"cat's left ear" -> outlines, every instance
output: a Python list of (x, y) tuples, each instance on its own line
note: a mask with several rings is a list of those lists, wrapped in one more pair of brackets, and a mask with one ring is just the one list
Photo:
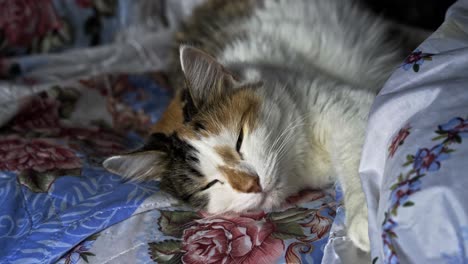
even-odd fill
[(233, 75), (224, 68), (215, 58), (200, 50), (190, 46), (182, 45), (180, 48), (180, 59), (182, 70), (185, 76), (190, 94), (194, 103), (197, 108), (200, 108), (204, 103), (208, 103), (214, 101), (225, 93), (240, 85)]
[(161, 179), (163, 173), (167, 170), (168, 158), (165, 152), (154, 150), (144, 151), (114, 156), (107, 159), (103, 162), (103, 167), (107, 170), (123, 177), (127, 179), (136, 181), (159, 180)]

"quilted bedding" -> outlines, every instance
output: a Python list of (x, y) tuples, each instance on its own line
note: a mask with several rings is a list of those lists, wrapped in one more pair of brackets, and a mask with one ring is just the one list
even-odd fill
[[(165, 81), (164, 71), (171, 34), (178, 23), (199, 1), (131, 1), (119, 0), (25, 1), (8, 0), (0, 3), (0, 13), (10, 10), (13, 17), (0, 16), (0, 173), (0, 263), (9, 263), (328, 263), (418, 263), (466, 263), (467, 235), (465, 178), (462, 173), (466, 171), (467, 97), (466, 88), (468, 60), (468, 0), (459, 1), (449, 12), (445, 24), (401, 64), (378, 97), (370, 116), (368, 133), (361, 166), (361, 177), (368, 201), (372, 250), (372, 258), (355, 249), (345, 234), (344, 217), (339, 187), (318, 191), (304, 191), (290, 198), (286, 207), (279, 211), (213, 216), (191, 210), (160, 191), (157, 182), (147, 183), (126, 182), (101, 168), (101, 161), (109, 155), (132, 149), (142, 144), (148, 127), (157, 120), (173, 92)], [(27, 18), (12, 11), (28, 7)]]
[[(218, 263), (224, 261), (231, 263), (320, 263), (338, 205), (334, 188), (323, 191), (305, 191), (290, 199), (290, 204), (280, 211), (212, 217), (182, 206), (169, 196), (159, 191), (158, 182), (146, 183), (123, 182), (121, 178), (105, 171), (100, 164), (105, 157), (132, 149), (142, 144), (147, 130), (160, 116), (173, 92), (165, 81), (164, 66), (166, 62), (171, 33), (179, 21), (198, 1), (177, 1), (153, 3), (149, 1), (41, 1), (5, 1), (0, 4), (0, 13), (11, 14), (21, 8), (29, 10), (28, 17), (0, 17), (1, 40), (0, 79), (0, 198), (3, 204), (0, 210), (0, 263), (179, 263)], [(144, 13), (148, 8), (162, 15), (149, 22), (145, 20)], [(132, 21), (130, 11), (140, 16), (139, 21)]]
[[(88, 261), (92, 263), (145, 263), (155, 261), (162, 264), (170, 259), (176, 262), (182, 260), (186, 263), (200, 263), (198, 259), (192, 259), (201, 247), (207, 247), (218, 253), (213, 264), (229, 255), (230, 261), (269, 263), (281, 258), (281, 262), (300, 262), (301, 257), (307, 263), (313, 263), (312, 259), (320, 259), (336, 209), (334, 192), (305, 192), (291, 198), (291, 206), (279, 212), (236, 215), (232, 214), (214, 218), (178, 205), (171, 197), (159, 192), (157, 182), (141, 184), (123, 181), (117, 176), (107, 172), (101, 166), (102, 159), (110, 155), (133, 148), (143, 141), (142, 134), (157, 118), (168, 100), (171, 91), (160, 83), (164, 80), (162, 73), (152, 72), (144, 74), (120, 74), (99, 76), (61, 85), (52, 85), (50, 89), (21, 98), (16, 115), (3, 126), (0, 142), (1, 198), (4, 202), (1, 212), (1, 226), (0, 255), (3, 263), (77, 263)], [(225, 234), (242, 236), (232, 240)], [(299, 201), (308, 203), (294, 206)], [(254, 246), (247, 241), (258, 241)], [(234, 252), (227, 252), (229, 246)], [(206, 232), (212, 233), (207, 239)], [(219, 225), (223, 226), (224, 230), (219, 230)]]

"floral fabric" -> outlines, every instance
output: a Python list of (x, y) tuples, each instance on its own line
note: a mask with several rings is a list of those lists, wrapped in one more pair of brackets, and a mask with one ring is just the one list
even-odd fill
[[(279, 211), (211, 216), (203, 212), (195, 212), (179, 204), (171, 197), (159, 191), (157, 182), (143, 183), (123, 182), (121, 178), (105, 171), (101, 166), (103, 159), (113, 154), (127, 151), (141, 144), (149, 127), (158, 119), (173, 92), (167, 84), (162, 70), (166, 64), (171, 34), (180, 19), (189, 13), (198, 0), (150, 1), (75, 0), (69, 1), (40, 0), (0, 1), (0, 31), (0, 146), (0, 198), (3, 203), (0, 212), (0, 263), (201, 263), (320, 263), (337, 213), (343, 218), (341, 199), (334, 190), (314, 191), (306, 190), (290, 198), (287, 206)], [(131, 5), (147, 15), (155, 16), (149, 9), (160, 14), (151, 24), (152, 33), (143, 27), (134, 27), (128, 13), (135, 9)]]
[(113, 36), (118, 32), (119, 26), (125, 26), (122, 16), (118, 17), (119, 5), (124, 5), (126, 1), (108, 0), (73, 0), (69, 1), (39, 0), (5, 0), (0, 3), (1, 14), (0, 19), (0, 56), (17, 56), (35, 53), (57, 52), (69, 48), (79, 46), (94, 46), (111, 42)]
[[(84, 249), (90, 246), (88, 237), (115, 223), (130, 217), (147, 198), (159, 190), (156, 184), (123, 183), (120, 178), (105, 171), (101, 166), (102, 160), (107, 156), (124, 151), (140, 143), (142, 139), (142, 132), (148, 129), (152, 119), (152, 115), (165, 106), (171, 93), (159, 83), (160, 72), (150, 74), (103, 76), (84, 80), (63, 87), (55, 86), (48, 90), (22, 99), (16, 116), (3, 126), (0, 132), (0, 198), (3, 202), (0, 218), (0, 259), (2, 263), (51, 263), (65, 255), (65, 263), (75, 263), (79, 258), (86, 260), (94, 255)], [(78, 112), (83, 104), (88, 105), (87, 97), (90, 93), (104, 103), (101, 108), (103, 116), (108, 115), (109, 122), (100, 118), (96, 111), (90, 117), (88, 112)], [(138, 105), (132, 98), (139, 93)], [(107, 81), (108, 86), (102, 86), (102, 79)], [(86, 121), (78, 115), (85, 115), (89, 117)], [(79, 244), (84, 239), (89, 242)], [(143, 89), (142, 83), (147, 84)]]
[[(77, 81), (64, 87), (56, 86), (34, 95), (22, 98), (16, 114), (2, 129), (0, 135), (0, 175), (3, 182), (1, 196), (8, 204), (0, 216), (7, 224), (0, 227), (2, 234), (0, 254), (3, 263), (48, 263), (57, 261), (61, 263), (74, 263), (85, 262), (100, 263), (111, 256), (119, 255), (123, 264), (137, 260), (161, 263), (168, 261), (188, 263), (283, 263), (309, 263), (320, 262), (337, 207), (334, 192), (322, 192), (304, 191), (289, 199), (289, 205), (279, 212), (257, 212), (249, 214), (231, 214), (211, 216), (203, 212), (195, 212), (177, 205), (174, 200), (158, 192), (157, 183), (125, 183), (118, 177), (103, 170), (100, 164), (105, 157), (124, 151), (141, 143), (148, 128), (156, 120), (167, 103), (172, 91), (165, 86), (163, 74), (157, 72), (148, 74), (123, 74), (99, 76)], [(153, 220), (145, 229), (152, 229), (151, 236), (140, 238), (142, 231), (127, 225), (119, 237), (130, 243), (124, 245), (130, 249), (134, 244), (141, 245), (145, 254), (120, 254), (126, 247), (100, 248), (109, 235), (96, 235), (105, 228), (139, 213), (143, 219), (150, 208), (157, 213), (147, 213)], [(100, 104), (101, 112), (88, 116), (90, 94)]]
[(468, 220), (467, 194), (463, 186), (468, 185), (467, 179), (464, 175), (468, 168), (468, 144), (467, 140), (468, 114), (468, 94), (466, 89), (468, 64), (468, 23), (468, 0), (459, 1), (449, 9), (445, 23), (416, 50), (406, 58), (401, 67), (396, 70), (377, 98), (370, 115), (367, 138), (361, 163), (361, 177), (368, 200), (372, 255), (373, 263), (466, 263), (468, 246), (466, 235)]
[[(340, 204), (335, 202), (335, 192), (330, 190), (325, 192), (311, 191), (305, 191), (290, 199), (290, 204), (278, 212), (256, 212), (245, 214), (228, 214), (212, 216), (203, 212), (195, 212), (183, 206), (174, 206), (144, 212), (107, 229), (105, 234), (101, 233), (90, 250), (95, 256), (88, 258), (95, 263), (102, 263), (109, 259), (113, 259), (117, 263), (273, 263), (321, 263), (324, 251), (337, 209)], [(162, 197), (152, 197), (147, 199), (147, 203), (156, 202)], [(113, 245), (112, 249), (107, 248), (109, 244)], [(82, 259), (80, 263), (86, 262)]]

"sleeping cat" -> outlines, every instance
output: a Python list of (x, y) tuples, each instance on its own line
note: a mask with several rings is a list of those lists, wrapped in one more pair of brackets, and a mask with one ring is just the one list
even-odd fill
[(349, 238), (362, 250), (369, 251), (366, 201), (362, 190), (358, 171), (368, 112), (376, 94), (406, 52), (396, 39), (388, 39), (388, 32), (392, 30), (391, 24), (373, 16), (348, 0), (209, 1), (194, 11), (194, 15), (176, 36), (178, 43), (189, 44), (180, 46), (179, 59), (172, 70), (173, 83), (180, 88), (159, 122), (153, 127), (147, 145), (134, 152), (109, 158), (103, 164), (108, 170), (128, 178), (138, 180), (160, 180), (161, 189), (197, 208), (216, 213), (229, 211), (272, 210), (279, 207), (287, 197), (305, 188), (324, 188), (338, 180), (343, 189)]

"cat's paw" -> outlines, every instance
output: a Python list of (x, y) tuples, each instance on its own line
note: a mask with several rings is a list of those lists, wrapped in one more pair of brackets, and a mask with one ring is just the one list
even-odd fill
[(348, 235), (351, 240), (354, 244), (354, 245), (365, 252), (369, 252), (370, 250), (370, 244), (368, 232), (368, 223), (367, 214), (357, 214), (348, 224)]

